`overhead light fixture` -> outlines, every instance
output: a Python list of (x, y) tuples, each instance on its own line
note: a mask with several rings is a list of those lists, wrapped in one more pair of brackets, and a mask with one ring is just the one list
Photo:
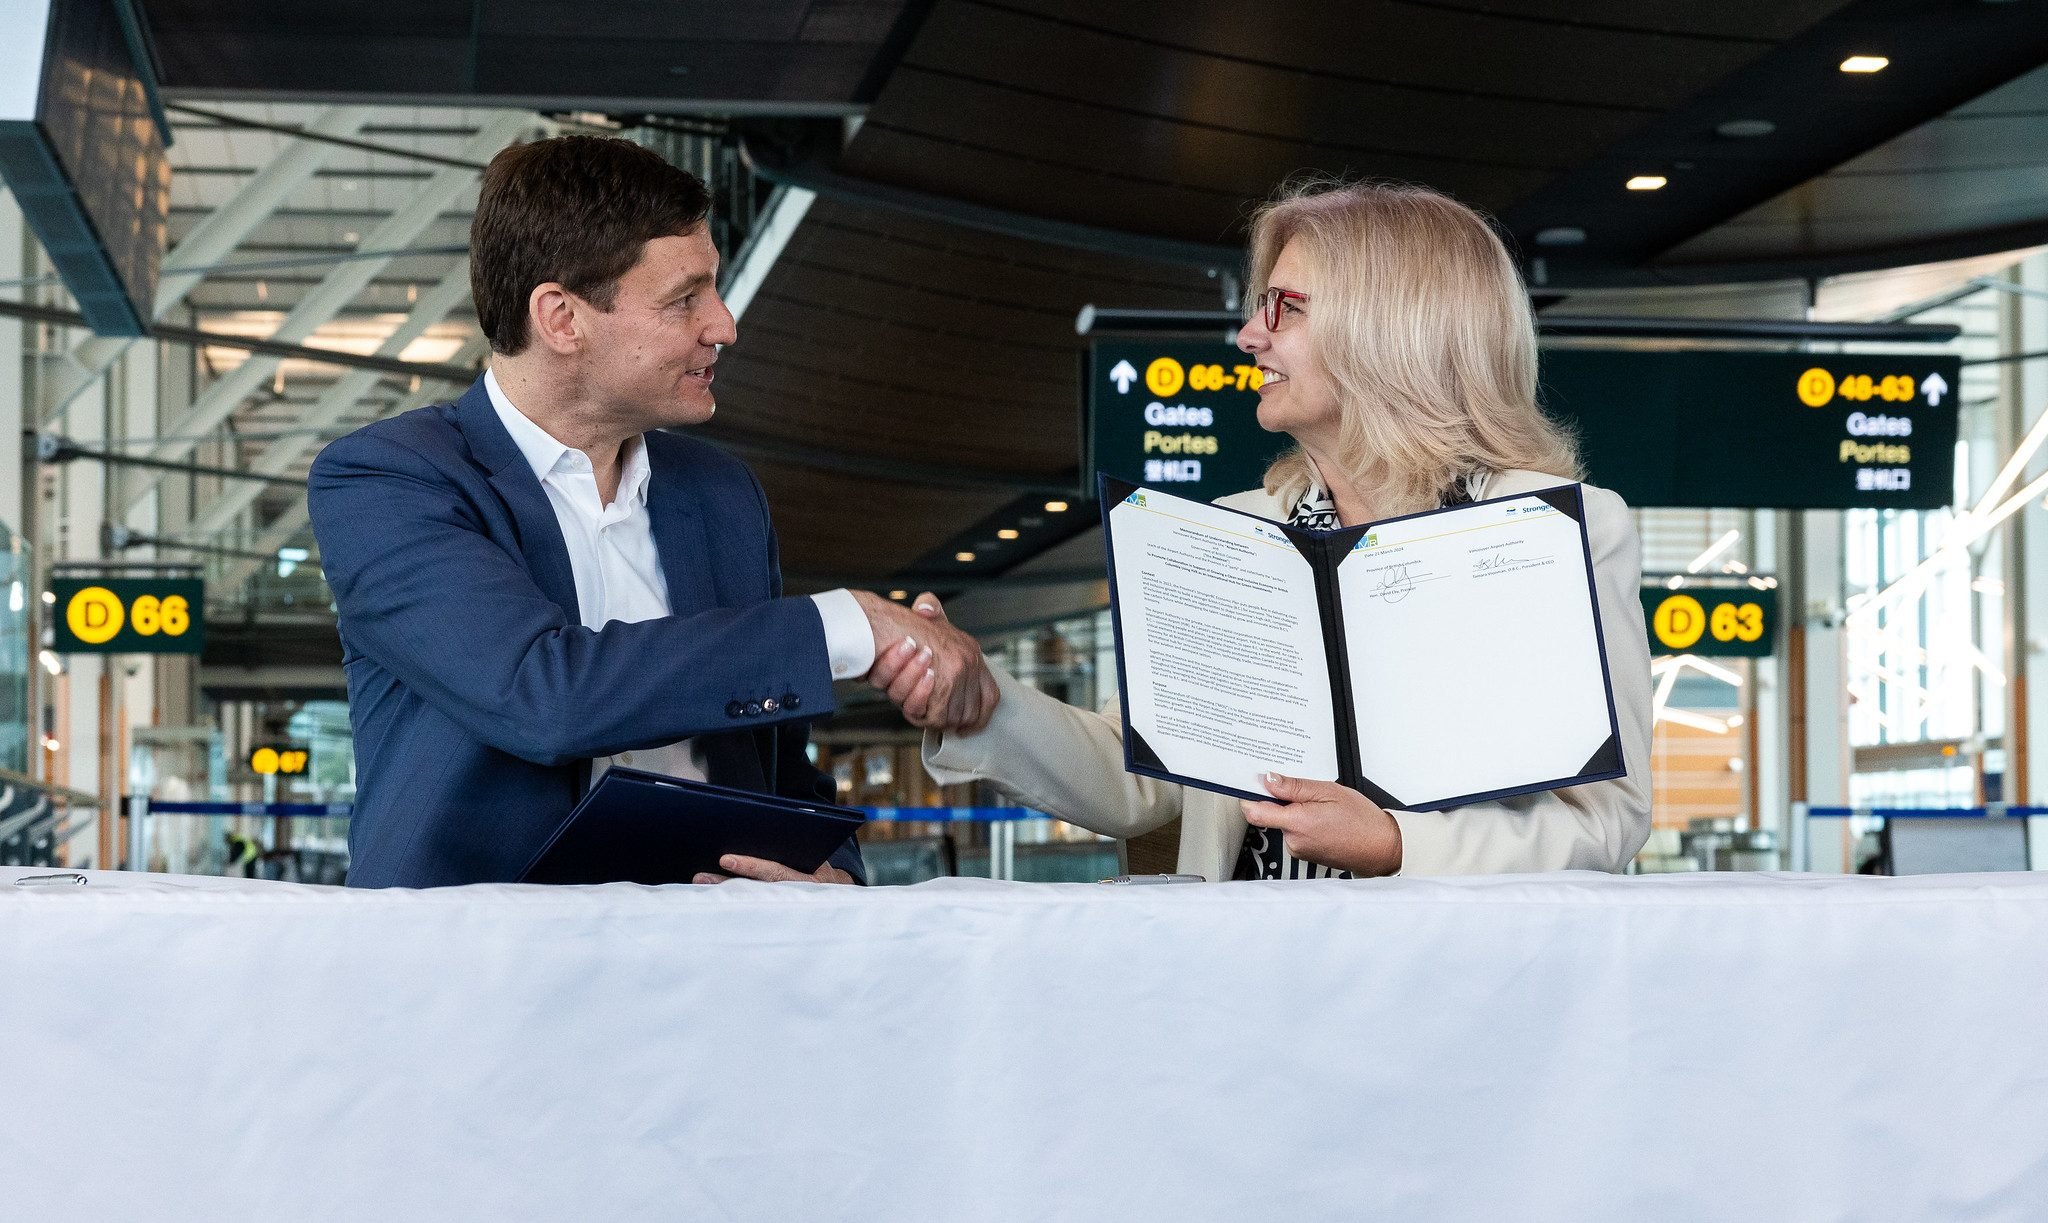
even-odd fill
[(1538, 231), (1534, 236), (1534, 243), (1539, 246), (1548, 247), (1561, 247), (1581, 245), (1587, 240), (1587, 233), (1583, 228), (1575, 226), (1553, 226)]
[(1657, 175), (1639, 175), (1631, 178), (1625, 184), (1627, 189), (1631, 191), (1655, 191), (1664, 188), (1669, 181), (1665, 176)]
[(1045, 502), (1044, 509), (1050, 513), (1060, 513), (1069, 510), (1069, 503), (1065, 501), (1056, 500)]
[(898, 589), (896, 590), (891, 590), (888, 597), (892, 600), (901, 601), (907, 598), (907, 590)]
[(1718, 125), (1715, 130), (1718, 135), (1731, 139), (1746, 139), (1759, 138), (1773, 134), (1777, 128), (1774, 122), (1762, 119), (1735, 119), (1726, 121)]
[(343, 242), (353, 244), (359, 241), (359, 234), (354, 231), (346, 231), (341, 236)]
[(45, 590), (42, 595), (42, 599), (45, 604), (53, 604), (57, 601), (54, 591)]
[(62, 674), (63, 666), (58, 656), (51, 649), (44, 649), (39, 652), (38, 658), (41, 664), (50, 675), (55, 676)]
[(998, 539), (1007, 541), (1019, 539), (1020, 535), (1019, 531), (1012, 529), (1002, 529), (997, 532)]
[(955, 554), (956, 561), (962, 563), (968, 563), (973, 562), (976, 558), (976, 554), (971, 551), (960, 551)]
[(1674, 590), (1680, 590), (1685, 584), (1685, 575), (1674, 574), (1669, 577), (1666, 583), (1667, 589)]
[(1871, 74), (1884, 70), (1889, 64), (1888, 57), (1873, 55), (1852, 55), (1842, 61), (1839, 67), (1842, 73)]

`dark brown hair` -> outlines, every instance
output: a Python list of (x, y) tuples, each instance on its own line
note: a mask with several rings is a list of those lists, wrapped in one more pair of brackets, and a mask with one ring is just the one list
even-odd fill
[(710, 200), (703, 182), (649, 150), (621, 139), (573, 135), (511, 146), (496, 154), (484, 172), (470, 237), (472, 297), (481, 328), (495, 352), (510, 355), (523, 351), (528, 341), (528, 302), (534, 287), (553, 281), (602, 310), (610, 310), (618, 281), (638, 260), (645, 243), (655, 238), (687, 234), (705, 221)]

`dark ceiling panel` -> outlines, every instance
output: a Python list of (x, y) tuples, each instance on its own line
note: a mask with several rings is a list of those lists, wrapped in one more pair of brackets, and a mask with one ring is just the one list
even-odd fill
[[(1324, 74), (1351, 81), (1403, 85), (1422, 91), (1604, 105), (1639, 110), (1669, 105), (1770, 49), (1776, 39), (1755, 34), (1698, 36), (1597, 24), (1527, 19), (1513, 14), (1399, 0), (1374, 0), (1291, 6), (1283, 19), (1267, 7), (1239, 4), (1166, 6), (1135, 0), (1032, 0), (1019, 4), (950, 0), (935, 10), (907, 59), (926, 63), (925, 35), (944, 32), (948, 9), (976, 25), (1004, 12), (1078, 36), (1095, 33), (1124, 41), (1130, 72), (1144, 72), (1156, 79), (1155, 52), (1172, 48), (1220, 62), (1240, 62), (1279, 71)], [(1845, 0), (1810, 0), (1783, 6), (1812, 20), (1840, 6)], [(1634, 7), (1650, 16), (1693, 6), (1670, 0), (1646, 0)], [(1200, 77), (1184, 77), (1177, 84), (1199, 91)], [(1260, 100), (1247, 98), (1246, 110), (1256, 110)]]
[(876, 584), (955, 535), (965, 523), (975, 522), (1015, 499), (1011, 491), (993, 488), (985, 491), (934, 488), (903, 484), (878, 489), (873, 482), (809, 467), (754, 460), (750, 465), (765, 487), (780, 543), (782, 566), (792, 593), (802, 593), (851, 578)]
[[(1440, 145), (1442, 127), (1471, 132), (1477, 141), (1453, 155), (1463, 160), (1561, 168), (1590, 141), (1616, 138), (1657, 112), (1641, 102), (1580, 102), (1508, 95), (1496, 87), (1482, 89), (1417, 87), (1347, 72), (1323, 72), (1236, 57), (1221, 57), (1179, 46), (1141, 46), (1149, 71), (1131, 71), (1138, 49), (1130, 38), (1097, 30), (1075, 28), (1006, 11), (947, 8), (936, 11), (892, 84), (900, 88), (925, 73), (1091, 105), (1111, 113), (1184, 122), (1196, 126), (1342, 150), (1446, 156)], [(1057, 76), (1042, 67), (1049, 58), (1061, 64)]]
[[(1526, 148), (1519, 152), (1496, 141), (1484, 157), (1398, 146), (1431, 144), (1413, 133), (1370, 144), (1381, 129), (1358, 122), (1373, 109), (1361, 104), (1345, 140), (1315, 140), (1233, 129), (1164, 115), (1146, 115), (969, 80), (942, 77), (905, 65), (891, 82), (890, 99), (917, 106), (923, 116), (916, 135), (953, 145), (993, 141), (995, 147), (1035, 165), (1062, 165), (1077, 168), (1133, 165), (1167, 181), (1198, 185), (1232, 200), (1258, 199), (1272, 186), (1275, 165), (1370, 172), (1380, 177), (1425, 180), (1491, 208), (1518, 197), (1571, 164), (1540, 165)], [(1085, 214), (1091, 205), (1085, 197), (1064, 207), (1057, 196), (1041, 204), (1051, 215)], [(1047, 182), (1049, 189), (1076, 184)], [(858, 137), (852, 164), (859, 165)]]
[(740, 5), (717, 0), (681, 0), (654, 6), (622, 0), (592, 0), (572, 6), (528, 0), (370, 0), (348, 5), (289, 0), (143, 0), (168, 90), (185, 97), (258, 95), (275, 99), (326, 97), (458, 102), (469, 97), (516, 98), (542, 109), (581, 99), (629, 99), (646, 111), (685, 109), (694, 101), (713, 101), (795, 109), (842, 109), (863, 101), (900, 52), (904, 22), (920, 15), (923, 0), (768, 0)]
[[(1689, 25), (1685, 5), (1668, 2), (1634, 5), (1635, 21), (1625, 25), (1403, 0), (1297, 6), (1284, 21), (1245, 5), (1167, 6), (1087, 0), (944, 0), (930, 14), (839, 164), (852, 177), (1036, 217), (1197, 242), (1235, 241), (1250, 203), (1302, 171), (1425, 182), (1489, 211), (1504, 211), (1547, 187), (1717, 81), (1773, 52), (1776, 36)], [(1797, 30), (1841, 6), (1843, 0), (1779, 6), (1773, 31)]]
[[(835, 455), (938, 468), (1009, 472), (1021, 480), (1071, 481), (1079, 461), (1079, 364), (1085, 344), (1072, 325), (1079, 307), (1091, 303), (1186, 309), (1216, 307), (1219, 287), (1199, 272), (987, 235), (890, 213), (819, 200), (740, 323), (740, 341), (721, 359), (719, 426), (818, 454), (818, 468), (782, 463), (781, 488), (808, 489), (805, 473), (855, 490), (832, 510), (795, 519), (778, 504), (787, 568), (835, 574), (869, 573), (877, 580), (901, 569), (1017, 495), (1015, 485), (991, 484), (987, 490), (935, 489), (913, 480), (858, 479), (830, 469)], [(870, 516), (891, 524), (873, 534), (848, 521)]]
[(1669, 266), (1868, 259), (1898, 263), (1901, 251), (1967, 243), (1979, 250), (2048, 242), (2048, 67), (2035, 71), (1803, 184), (1675, 249), (1661, 262)]
[(1663, 33), (1700, 37), (1775, 41), (1791, 36), (1837, 5), (1825, 2), (1787, 3), (1782, 0), (1719, 0), (1715, 3), (1646, 5), (1639, 0), (1415, 0), (1415, 7), (1446, 8), (1574, 26), (1605, 27), (1643, 33)]
[(658, 5), (564, 5), (555, 0), (480, 0), (475, 6), (477, 28), (482, 35), (504, 35), (527, 39), (640, 39), (656, 42), (724, 42), (737, 41), (796, 42), (812, 4), (807, 0), (750, 0), (742, 5), (723, 0), (668, 0)]

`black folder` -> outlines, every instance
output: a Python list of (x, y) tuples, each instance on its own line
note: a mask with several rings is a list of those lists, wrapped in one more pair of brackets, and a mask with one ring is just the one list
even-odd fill
[(620, 766), (607, 770), (521, 875), (519, 882), (554, 884), (629, 882), (645, 884), (690, 883), (698, 872), (722, 872), (718, 859), (728, 853), (772, 860), (799, 872), (815, 872), (867, 819), (863, 811), (689, 781)]

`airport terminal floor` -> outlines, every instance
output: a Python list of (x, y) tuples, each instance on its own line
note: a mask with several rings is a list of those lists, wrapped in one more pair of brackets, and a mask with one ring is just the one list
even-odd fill
[(2048, 774), (2030, 748), (2048, 729), (2048, 9), (2038, 0), (1193, 3), (937, 0), (421, 5), (31, 0), (0, 17), (0, 1084), (0, 1219), (786, 1219), (2037, 1220), (2048, 1202)]

